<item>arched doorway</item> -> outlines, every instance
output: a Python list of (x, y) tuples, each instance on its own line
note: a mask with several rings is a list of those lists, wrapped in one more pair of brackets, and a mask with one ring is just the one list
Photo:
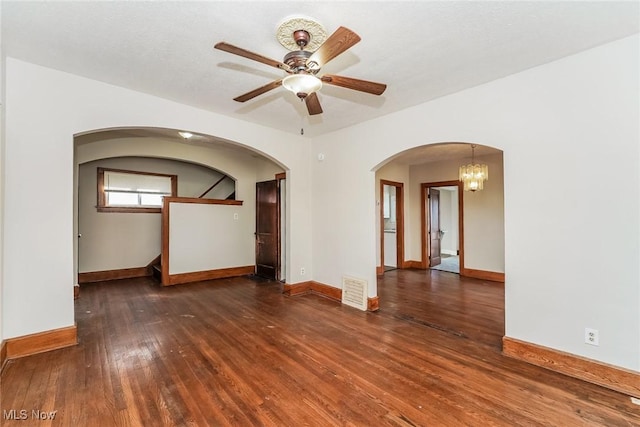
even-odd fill
[[(145, 270), (159, 253), (159, 218), (143, 220), (140, 215), (129, 215), (127, 226), (112, 228), (112, 233), (106, 232), (111, 240), (119, 235), (127, 241), (107, 245), (102, 241), (94, 242), (93, 248), (103, 252), (112, 246), (131, 248), (139, 259), (126, 255), (124, 250), (110, 252), (110, 257), (93, 251), (92, 260), (98, 260), (98, 264), (80, 260), (80, 249), (86, 250), (88, 234), (79, 226), (81, 210), (95, 210), (95, 179), (96, 164), (116, 170), (138, 169), (134, 172), (157, 172), (181, 175), (179, 187), (181, 197), (224, 199), (242, 198), (247, 215), (234, 215), (234, 221), (243, 223), (243, 229), (249, 230), (240, 245), (249, 258), (254, 244), (253, 227), (255, 223), (255, 188), (256, 182), (287, 174), (283, 166), (269, 158), (243, 146), (231, 144), (213, 137), (194, 133), (187, 139), (176, 129), (153, 128), (104, 129), (75, 136), (74, 201), (74, 229), (77, 236), (84, 234), (83, 246), (78, 244), (78, 238), (74, 243), (74, 272), (77, 276), (87, 271), (108, 272), (124, 270)], [(96, 231), (104, 238), (107, 227), (92, 227)], [(93, 165), (93, 171), (87, 175), (81, 169), (87, 165)], [(106, 214), (101, 218), (113, 223), (114, 215)], [(137, 236), (144, 227), (153, 229), (146, 234)], [(80, 190), (84, 191), (88, 203), (83, 204)], [(88, 176), (93, 178), (93, 184), (85, 182)], [(129, 228), (130, 232), (122, 234), (118, 231)], [(252, 259), (246, 264), (254, 264)]]
[[(378, 269), (378, 291), (380, 308), (384, 311), (391, 311), (395, 317), (422, 324), (458, 336), (464, 336), (498, 347), (504, 334), (504, 221), (502, 151), (484, 146), (475, 152), (477, 159), (489, 165), (490, 178), (482, 192), (465, 192), (460, 188), (458, 178), (459, 166), (470, 162), (471, 151), (468, 143), (440, 143), (411, 149), (392, 157), (375, 172), (378, 184), (390, 181), (401, 183), (405, 190), (404, 206), (405, 226), (404, 258), (398, 270)], [(454, 202), (459, 211), (455, 226), (449, 223), (445, 227), (429, 226), (434, 213), (429, 197), (430, 189), (456, 187), (456, 198), (440, 198), (450, 204)], [(451, 253), (460, 257), (459, 273), (432, 269), (439, 261), (434, 259)], [(443, 236), (455, 235), (455, 242), (448, 245), (441, 245)]]

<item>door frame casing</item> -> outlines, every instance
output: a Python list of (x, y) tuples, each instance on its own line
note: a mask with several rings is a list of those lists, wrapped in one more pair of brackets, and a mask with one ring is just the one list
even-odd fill
[(426, 269), (430, 268), (430, 264), (428, 254), (430, 253), (429, 242), (427, 238), (427, 216), (428, 190), (433, 187), (445, 187), (456, 186), (458, 189), (458, 231), (459, 253), (460, 272), (464, 271), (464, 218), (463, 187), (461, 182), (456, 179), (451, 181), (445, 181), (425, 183), (421, 183), (421, 247), (422, 251), (421, 268)]
[(276, 280), (281, 281), (286, 280), (286, 272), (284, 277), (282, 277), (282, 256), (285, 251), (283, 247), (285, 243), (282, 238), (282, 223), (283, 215), (287, 214), (282, 208), (282, 188), (285, 183), (286, 185), (286, 172), (284, 172), (275, 174), (275, 178), (277, 182), (277, 255), (276, 276)]
[(404, 183), (380, 179), (380, 202), (379, 206), (380, 220), (380, 266), (384, 272), (384, 185), (396, 187), (396, 268), (406, 268), (404, 258)]

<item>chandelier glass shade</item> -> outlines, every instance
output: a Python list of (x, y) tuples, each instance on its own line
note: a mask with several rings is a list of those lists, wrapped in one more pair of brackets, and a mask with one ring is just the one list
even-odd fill
[(304, 73), (297, 74), (293, 74), (286, 77), (282, 80), (282, 86), (295, 94), (300, 98), (304, 98), (312, 93), (316, 92), (322, 88), (322, 81), (313, 75)]
[(472, 145), (472, 158), (471, 163), (460, 166), (459, 171), (459, 179), (464, 185), (464, 191), (471, 191), (473, 192), (482, 190), (484, 186), (484, 181), (488, 180), (488, 166), (485, 164), (475, 164), (474, 153), (475, 145)]

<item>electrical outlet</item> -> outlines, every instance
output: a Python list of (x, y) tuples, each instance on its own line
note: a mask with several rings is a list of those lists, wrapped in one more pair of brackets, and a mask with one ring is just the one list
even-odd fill
[(306, 272), (304, 267), (303, 266), (300, 270), (300, 275), (303, 276), (304, 276)]
[(599, 346), (599, 331), (596, 329), (589, 328), (585, 328), (585, 333), (584, 340), (585, 338), (585, 343), (590, 345)]

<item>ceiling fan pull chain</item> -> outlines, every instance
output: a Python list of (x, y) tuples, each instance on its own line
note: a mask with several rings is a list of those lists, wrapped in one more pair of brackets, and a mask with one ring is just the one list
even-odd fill
[[(300, 135), (304, 135), (304, 115), (301, 115), (301, 122)], [(303, 98), (300, 98), (300, 102), (303, 102)]]

